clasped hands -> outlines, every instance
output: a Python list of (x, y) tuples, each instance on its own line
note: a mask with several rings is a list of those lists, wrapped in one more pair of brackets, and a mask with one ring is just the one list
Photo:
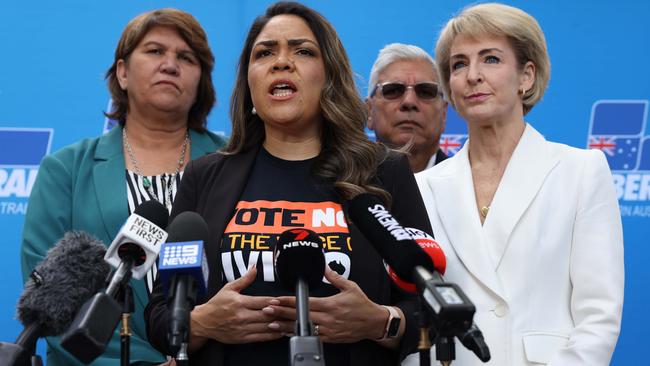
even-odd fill
[[(270, 341), (292, 334), (295, 328), (296, 310), (296, 299), (292, 296), (275, 297), (259, 296), (248, 296), (239, 294), (256, 279), (257, 271), (254, 266), (242, 277), (225, 285), (220, 291), (207, 302), (196, 307), (191, 314), (191, 331), (190, 350), (197, 349), (209, 338), (222, 343), (233, 344)], [(309, 302), (311, 322), (319, 325), (319, 336), (323, 342), (338, 343), (351, 343), (366, 339), (376, 339), (382, 337), (388, 316), (386, 309), (370, 300), (355, 282), (348, 280), (326, 267), (325, 278), (340, 291), (337, 295), (322, 298), (310, 297)]]

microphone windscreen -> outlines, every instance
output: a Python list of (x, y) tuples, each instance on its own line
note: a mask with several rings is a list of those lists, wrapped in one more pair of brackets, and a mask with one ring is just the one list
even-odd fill
[(287, 230), (281, 234), (276, 244), (274, 251), (274, 260), (276, 273), (281, 285), (288, 291), (295, 291), (298, 279), (301, 278), (307, 283), (310, 289), (317, 288), (322, 282), (325, 269), (325, 259), (323, 249), (323, 243), (320, 237), (314, 232), (310, 230), (301, 228)]
[(49, 336), (61, 334), (69, 326), (78, 310), (84, 302), (103, 287), (106, 278), (110, 270), (110, 266), (103, 260), (106, 248), (102, 242), (83, 232), (69, 232), (54, 246), (49, 250), (44, 260), (37, 265), (30, 275), (31, 279), (25, 284), (25, 288), (19, 299), (17, 307), (17, 317), (25, 326), (35, 323), (42, 325), (42, 336)]
[(353, 224), (357, 226), (382, 258), (390, 265), (398, 276), (410, 283), (414, 283), (413, 271), (416, 266), (421, 266), (430, 271), (434, 271), (434, 266), (431, 260), (415, 242), (412, 236), (390, 213), (385, 207), (382, 201), (375, 195), (365, 193), (356, 196), (348, 202), (348, 212)]
[(207, 241), (209, 235), (207, 223), (205, 221), (198, 213), (190, 211), (185, 211), (176, 216), (169, 225), (167, 232), (168, 233), (167, 242), (201, 241)]
[(159, 202), (155, 200), (148, 200), (150, 201), (145, 201), (135, 208), (134, 213), (147, 219), (163, 230), (165, 230), (168, 224), (169, 213), (165, 207)]

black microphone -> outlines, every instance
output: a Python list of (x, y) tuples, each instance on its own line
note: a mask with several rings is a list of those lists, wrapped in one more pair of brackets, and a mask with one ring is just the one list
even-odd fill
[(54, 336), (63, 333), (83, 303), (97, 291), (102, 288), (110, 267), (102, 260), (107, 248), (102, 242), (83, 232), (69, 232), (54, 246), (49, 250), (45, 258), (32, 271), (17, 304), (17, 317), (25, 327), (16, 340), (15, 344), (5, 343), (0, 344), (0, 365), (17, 365), (28, 364), (29, 358), (34, 352), (36, 342), (39, 337)]
[(410, 283), (416, 283), (414, 268), (418, 266), (422, 267), (431, 273), (436, 273), (433, 262), (414, 240), (412, 236), (390, 213), (379, 198), (371, 194), (365, 193), (358, 195), (348, 202), (348, 214), (353, 222), (384, 260), (400, 278)]
[(275, 270), (280, 283), (287, 291), (296, 291), (296, 335), (290, 339), (290, 349), (291, 365), (324, 365), (322, 346), (319, 338), (314, 335), (313, 326), (309, 318), (309, 288), (316, 288), (321, 285), (325, 270), (325, 260), (322, 240), (315, 232), (302, 228), (286, 230), (279, 237), (274, 250), (274, 256)]
[(201, 216), (195, 212), (187, 211), (179, 214), (169, 225), (167, 242), (162, 246), (160, 253), (158, 271), (164, 290), (167, 295), (167, 303), (169, 310), (169, 320), (167, 337), (170, 349), (178, 362), (189, 360), (186, 349), (190, 330), (190, 313), (196, 303), (197, 296), (202, 296), (206, 293), (207, 271), (203, 247), (209, 236), (207, 224)]
[(410, 283), (415, 283), (422, 298), (427, 306), (432, 312), (439, 331), (457, 332), (469, 329), (476, 308), (457, 285), (445, 282), (436, 270), (433, 260), (416, 242), (410, 232), (399, 223), (385, 207), (382, 201), (375, 195), (366, 193), (358, 195), (349, 201), (348, 213), (353, 222), (385, 261), (400, 278)]
[(433, 261), (416, 242), (411, 235), (390, 213), (385, 207), (382, 201), (375, 195), (365, 193), (355, 196), (348, 204), (348, 213), (352, 221), (360, 230), (384, 260), (400, 278), (416, 285), (423, 303), (432, 316), (433, 324), (438, 334), (447, 337), (466, 334), (472, 325), (472, 320), (476, 309), (472, 302), (456, 284), (444, 282), (441, 276), (435, 269)]
[(106, 289), (89, 299), (82, 307), (61, 340), (61, 346), (81, 362), (90, 363), (103, 353), (118, 323), (123, 312), (123, 308), (115, 298), (132, 277), (136, 279), (142, 278), (156, 260), (160, 246), (167, 238), (167, 233), (163, 230), (167, 227), (168, 212), (165, 206), (154, 200), (144, 202), (138, 206), (122, 227), (106, 252), (104, 260), (117, 268), (110, 276)]

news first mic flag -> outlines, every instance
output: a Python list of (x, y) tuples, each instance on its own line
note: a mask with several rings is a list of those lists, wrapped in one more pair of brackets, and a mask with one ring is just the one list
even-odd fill
[(159, 245), (165, 242), (168, 235), (165, 230), (146, 218), (135, 213), (134, 212), (127, 220), (110, 246), (105, 256), (105, 260), (114, 267), (118, 267), (121, 262), (121, 258), (117, 253), (121, 243), (137, 243), (139, 247), (143, 249), (146, 254), (146, 258), (143, 264), (132, 267), (132, 277), (135, 279), (141, 279), (151, 267), (157, 258), (158, 254)]

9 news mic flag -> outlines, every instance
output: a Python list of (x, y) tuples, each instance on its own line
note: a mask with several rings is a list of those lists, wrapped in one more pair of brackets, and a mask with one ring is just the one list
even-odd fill
[(185, 350), (189, 340), (190, 324), (190, 313), (197, 301), (197, 296), (205, 295), (208, 272), (203, 246), (209, 235), (208, 227), (203, 218), (195, 212), (185, 211), (175, 217), (168, 229), (169, 233), (168, 242), (163, 245), (160, 252), (158, 271), (164, 291), (167, 295), (167, 303), (169, 310), (169, 321), (167, 335), (170, 349), (178, 362), (187, 361), (188, 356)]

